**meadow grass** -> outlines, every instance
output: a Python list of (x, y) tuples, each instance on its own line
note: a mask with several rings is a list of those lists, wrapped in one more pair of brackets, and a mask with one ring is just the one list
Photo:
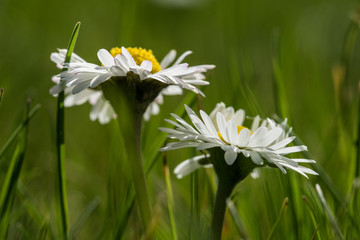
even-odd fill
[[(158, 131), (158, 127), (169, 126), (163, 119), (170, 118), (170, 111), (186, 118), (184, 103), (197, 110), (204, 109), (208, 114), (218, 101), (222, 101), (237, 108), (243, 108), (251, 115), (269, 116), (274, 113), (277, 121), (288, 118), (296, 136), (295, 145), (308, 145), (309, 151), (293, 156), (314, 159), (318, 163), (308, 166), (320, 174), (307, 179), (290, 171), (285, 175), (278, 170), (262, 168), (258, 179), (247, 178), (237, 185), (227, 204), (222, 239), (360, 239), (360, 178), (360, 96), (359, 91), (360, 61), (359, 18), (356, 1), (304, 1), (290, 4), (286, 0), (270, 4), (264, 1), (199, 1), (199, 5), (187, 7), (171, 7), (148, 1), (109, 1), (105, 3), (114, 9), (89, 3), (80, 12), (68, 9), (69, 17), (58, 23), (68, 5), (64, 1), (54, 13), (39, 13), (40, 9), (33, 9), (31, 14), (19, 3), (5, 4), (0, 17), (4, 31), (15, 31), (6, 39), (0, 40), (5, 58), (0, 61), (0, 69), (3, 76), (0, 83), (0, 120), (0, 239), (147, 239), (151, 230), (158, 239), (208, 239), (217, 181), (213, 169), (202, 169), (178, 180), (172, 172), (176, 165), (197, 153), (190, 149), (168, 152), (165, 156), (158, 151), (166, 142), (166, 134)], [(163, 56), (171, 47), (179, 51), (190, 49), (197, 53), (189, 59), (191, 63), (206, 63), (218, 65), (215, 71), (206, 74), (211, 86), (202, 88), (207, 97), (201, 99), (191, 92), (176, 97), (167, 97), (159, 115), (142, 124), (142, 157), (153, 212), (148, 233), (141, 225), (129, 163), (124, 152), (125, 141), (115, 120), (104, 126), (88, 119), (89, 107), (84, 106), (65, 109), (65, 115), (56, 113), (56, 100), (48, 94), (51, 76), (58, 73), (47, 56), (67, 41), (73, 22), (80, 20), (83, 25), (75, 51), (95, 61), (96, 56), (90, 55), (100, 48), (117, 45), (144, 46)], [(33, 61), (24, 62), (22, 69), (26, 74), (15, 68), (20, 50), (33, 57)], [(28, 96), (43, 106), (24, 107), (21, 101)], [(19, 40), (23, 38), (34, 45), (34, 49)], [(70, 54), (73, 50), (75, 41), (70, 41)], [(24, 16), (13, 21), (14, 13)], [(62, 102), (60, 94), (58, 105), (60, 110)], [(101, 17), (94, 19), (93, 11)], [(56, 127), (56, 117), (61, 124)], [(82, 7), (78, 1), (74, 7)], [(28, 34), (31, 29), (37, 34)], [(27, 23), (25, 16), (32, 20)]]

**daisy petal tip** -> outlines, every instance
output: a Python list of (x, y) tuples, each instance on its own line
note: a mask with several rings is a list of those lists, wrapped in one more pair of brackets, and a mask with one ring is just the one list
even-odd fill
[(228, 165), (231, 166), (235, 161), (237, 157), (237, 152), (231, 151), (226, 151), (224, 155), (225, 160)]

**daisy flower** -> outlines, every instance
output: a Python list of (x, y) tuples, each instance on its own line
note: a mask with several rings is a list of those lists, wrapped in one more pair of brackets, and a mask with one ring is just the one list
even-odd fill
[[(138, 75), (141, 81), (151, 79), (153, 79), (166, 84), (146, 109), (143, 116), (145, 120), (149, 120), (151, 115), (155, 115), (159, 113), (159, 107), (163, 102), (163, 95), (178, 95), (182, 94), (182, 88), (186, 88), (201, 94), (203, 93), (192, 85), (206, 85), (209, 83), (204, 81), (205, 77), (202, 73), (215, 67), (214, 65), (202, 65), (190, 67), (186, 64), (181, 64), (185, 57), (193, 52), (187, 51), (183, 54), (175, 61), (176, 55), (176, 50), (171, 50), (159, 64), (151, 51), (140, 48), (114, 48), (109, 52), (104, 49), (99, 50), (98, 55), (99, 60), (104, 65), (100, 66), (87, 62), (76, 54), (73, 53), (70, 63), (65, 66), (69, 69), (53, 77), (53, 81), (57, 84), (50, 89), (50, 93), (55, 95), (64, 90), (69, 101), (65, 101), (65, 105), (69, 107), (75, 105), (79, 105), (84, 103), (93, 98), (90, 102), (93, 106), (93, 110), (90, 114), (92, 120), (99, 119), (100, 123), (108, 123), (111, 119), (117, 117), (110, 103), (105, 99), (101, 90), (98, 85), (108, 80), (112, 77), (126, 77), (128, 72), (132, 72)], [(61, 48), (58, 52), (51, 54), (51, 60), (56, 64), (58, 68), (63, 68), (66, 50)], [(73, 104), (66, 104), (66, 102), (72, 102), (75, 98), (80, 100)]]
[[(307, 174), (317, 175), (317, 173), (310, 169), (299, 165), (299, 163), (315, 163), (315, 160), (291, 158), (286, 157), (286, 155), (307, 150), (307, 146), (287, 146), (296, 138), (290, 135), (290, 131), (285, 132), (286, 120), (280, 124), (269, 118), (262, 121), (258, 115), (254, 118), (247, 117), (244, 110), (240, 109), (236, 111), (231, 107), (226, 108), (224, 103), (219, 103), (209, 116), (204, 111), (200, 110), (201, 119), (198, 117), (192, 109), (185, 105), (186, 110), (191, 120), (194, 127), (189, 124), (183, 119), (176, 115), (172, 114), (176, 121), (165, 120), (176, 127), (175, 129), (167, 128), (160, 128), (160, 130), (169, 133), (168, 138), (180, 140), (171, 143), (159, 150), (164, 151), (190, 147), (194, 147), (198, 150), (206, 150), (210, 152), (210, 155), (199, 156), (185, 161), (174, 170), (178, 177), (182, 177), (194, 170), (203, 166), (209, 167), (209, 164), (215, 165), (217, 161), (225, 161), (228, 166), (232, 166), (237, 159), (246, 159), (253, 164), (253, 168), (263, 166), (277, 167), (285, 174), (287, 169), (291, 169), (307, 177)], [(221, 160), (211, 156), (215, 151), (219, 152), (219, 149), (222, 155)], [(245, 119), (252, 119), (252, 124), (248, 127), (244, 126)]]

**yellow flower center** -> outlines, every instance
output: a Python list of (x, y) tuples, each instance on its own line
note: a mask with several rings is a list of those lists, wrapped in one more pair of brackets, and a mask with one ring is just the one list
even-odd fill
[[(239, 134), (241, 130), (246, 129), (248, 129), (249, 130), (251, 135), (254, 133), (248, 128), (243, 126), (237, 126), (237, 128), (238, 134)], [(218, 131), (217, 133), (220, 139), (224, 142), (228, 144), (230, 144), (226, 142), (223, 138), (220, 132)]]
[[(136, 64), (140, 66), (143, 61), (146, 60), (152, 62), (152, 69), (151, 73), (155, 73), (160, 71), (161, 69), (161, 67), (159, 63), (153, 54), (152, 50), (148, 50), (141, 48), (136, 48), (138, 47), (133, 48), (129, 47), (130, 48), (126, 48), (127, 50), (133, 58), (135, 60)], [(121, 48), (115, 47), (110, 50), (111, 55), (114, 57), (117, 55), (122, 53)]]

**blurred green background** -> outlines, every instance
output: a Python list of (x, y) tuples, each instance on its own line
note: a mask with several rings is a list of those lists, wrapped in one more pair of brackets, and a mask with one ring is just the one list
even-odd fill
[[(20, 179), (29, 194), (29, 199), (49, 223), (56, 237), (55, 187), (56, 181), (55, 127), (56, 111), (56, 99), (50, 95), (51, 76), (60, 72), (48, 57), (58, 48), (66, 48), (74, 24), (80, 20), (82, 24), (74, 52), (89, 62), (98, 63), (96, 53), (101, 48), (109, 49), (116, 46), (151, 48), (160, 61), (170, 49), (176, 49), (179, 54), (187, 50), (195, 52), (185, 60), (191, 64), (215, 64), (217, 68), (206, 75), (211, 85), (202, 88), (207, 97), (201, 100), (206, 112), (210, 112), (217, 102), (222, 101), (236, 109), (243, 108), (251, 115), (261, 114), (263, 118), (275, 113), (288, 118), (296, 132), (306, 144), (317, 163), (324, 168), (345, 201), (351, 190), (355, 173), (356, 151), (353, 144), (356, 137), (358, 82), (360, 78), (360, 42), (356, 37), (359, 19), (355, 12), (359, 4), (356, 0), (263, 1), (259, 0), (178, 0), (90, 1), (0, 0), (0, 86), (6, 90), (0, 108), (0, 147), (6, 140), (23, 117), (26, 99), (31, 97), (33, 104), (40, 103), (42, 108), (30, 123), (28, 146)], [(86, 104), (66, 109), (65, 129), (67, 155), (66, 168), (70, 223), (74, 223), (87, 204), (98, 196), (101, 202), (78, 234), (79, 239), (106, 239), (107, 223), (112, 221), (109, 212), (109, 188), (119, 195), (116, 199), (126, 196), (124, 189), (129, 183), (129, 174), (125, 163), (117, 162), (122, 149), (116, 144), (118, 131), (115, 121), (105, 126), (89, 120), (90, 105)], [(284, 176), (277, 170), (264, 169), (260, 180), (247, 179), (241, 184), (235, 200), (246, 230), (251, 239), (265, 239), (274, 224), (284, 198), (290, 197), (289, 209), (276, 236), (288, 239), (310, 239), (315, 230), (313, 226), (305, 204), (301, 199), (302, 194), (310, 195), (315, 183), (323, 183), (319, 177), (311, 177), (310, 181), (292, 174)], [(147, 153), (155, 150), (151, 144), (155, 139), (166, 136), (156, 129), (160, 126), (165, 126), (164, 118), (169, 118), (174, 109), (183, 104), (182, 100), (193, 93), (185, 92), (184, 96), (166, 97), (160, 113), (144, 125), (143, 145), (145, 158)], [(178, 181), (172, 173), (175, 201), (175, 209), (180, 239), (188, 239), (188, 219), (190, 215), (190, 176)], [(159, 205), (161, 214), (160, 226), (164, 229), (164, 236), (170, 233), (167, 216), (161, 156), (149, 176), (152, 198), (155, 206)], [(28, 233), (37, 234), (39, 228), (29, 216), (21, 197), (17, 196), (13, 204), (11, 227), (16, 232)], [(202, 180), (213, 174), (210, 170), (205, 173), (202, 169), (199, 173), (200, 209), (204, 227), (211, 213), (207, 187), (202, 187)], [(195, 153), (179, 150), (168, 153), (168, 161), (171, 172), (178, 163)], [(224, 231), (224, 239), (240, 239), (231, 220), (227, 219)], [(0, 163), (0, 182), (4, 179), (12, 151)], [(329, 201), (335, 213), (345, 213), (344, 202)], [(136, 226), (135, 221), (131, 220), (125, 233), (125, 239), (137, 238), (130, 226)], [(276, 80), (280, 78), (285, 94), (277, 101)], [(325, 221), (323, 237), (333, 237), (331, 224)], [(353, 43), (345, 44), (349, 31), (354, 35)], [(350, 224), (340, 225), (343, 233), (354, 227)], [(285, 102), (287, 106), (285, 112), (277, 107)], [(325, 185), (323, 189), (329, 199), (333, 199)], [(350, 54), (346, 53), (346, 46), (350, 46)]]

